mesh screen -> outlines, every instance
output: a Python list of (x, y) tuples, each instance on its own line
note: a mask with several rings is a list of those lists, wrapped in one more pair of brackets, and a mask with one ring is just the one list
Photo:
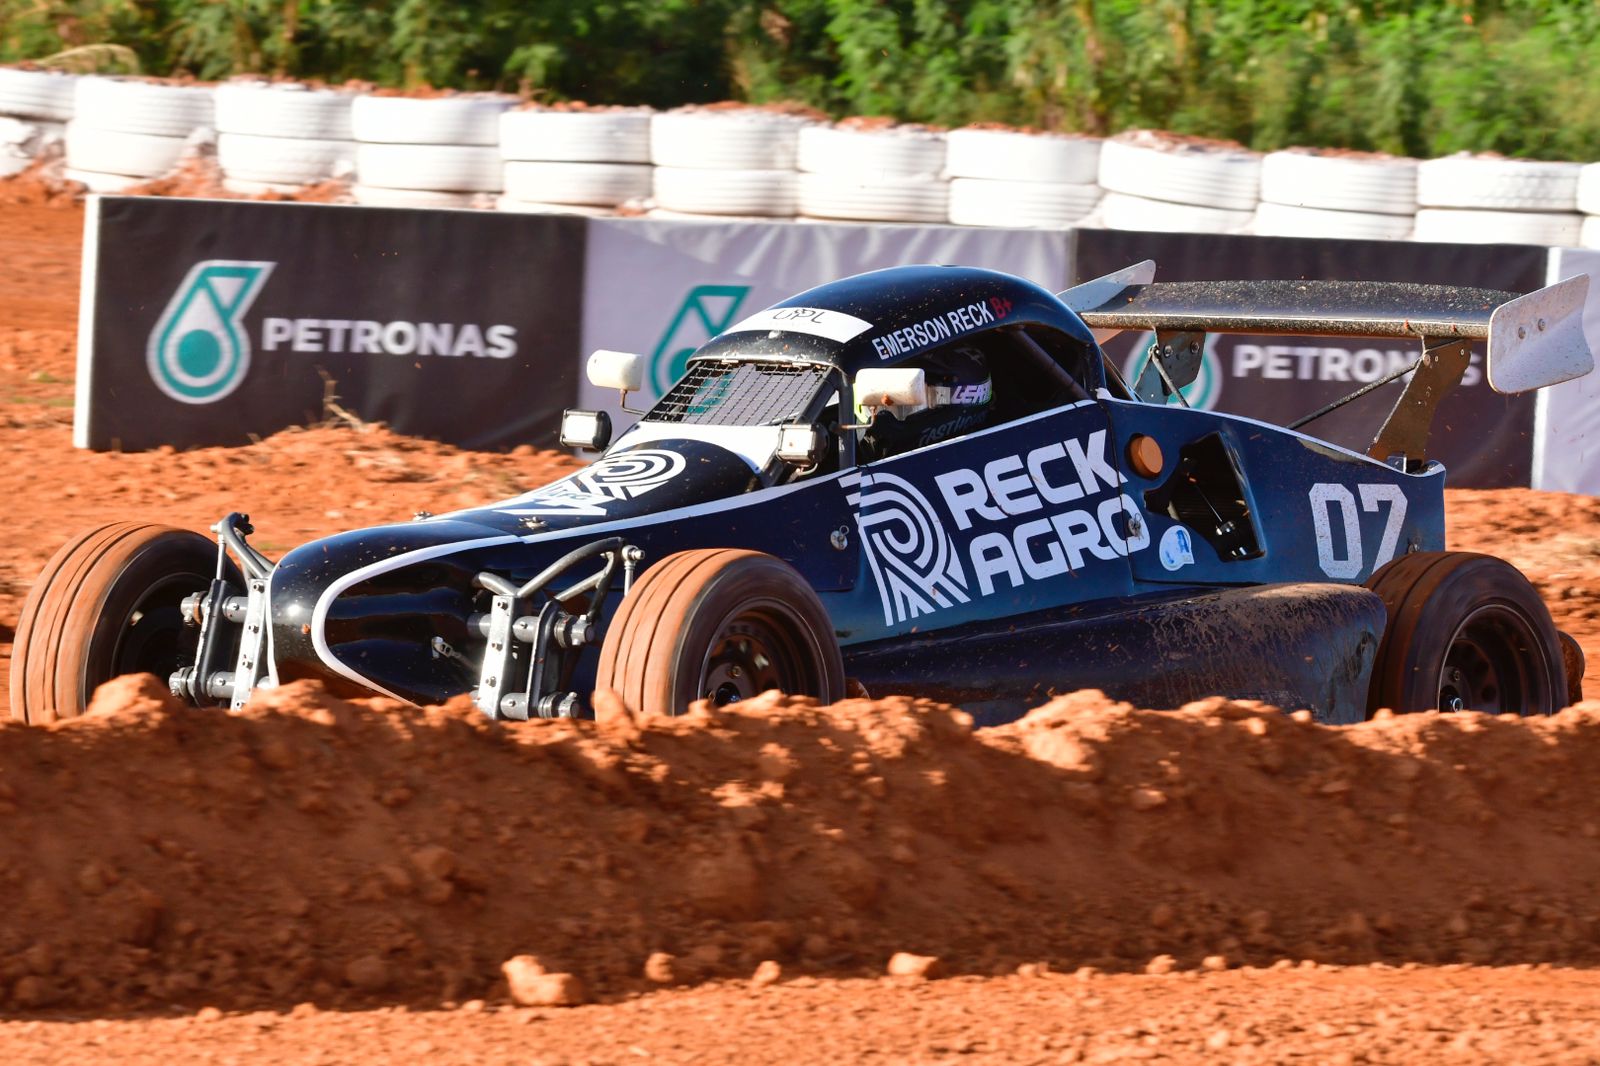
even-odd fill
[(758, 362), (724, 363), (702, 361), (691, 364), (689, 371), (645, 416), (648, 421), (683, 424), (756, 426), (780, 424), (798, 419), (824, 382), (828, 372), (824, 367)]

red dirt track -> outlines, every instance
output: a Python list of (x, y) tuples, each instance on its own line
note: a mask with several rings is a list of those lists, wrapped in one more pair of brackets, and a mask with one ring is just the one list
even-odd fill
[[(756, 701), (714, 716), (494, 725), (461, 700), (439, 709), (336, 699), (305, 683), (270, 692), (236, 716), (178, 708), (154, 683), (126, 680), (104, 689), (89, 717), (43, 726), (0, 724), (0, 1061), (568, 1062), (1008, 1061), (1600, 1062), (1600, 790), (1600, 701), (1535, 721), (1421, 714), (1332, 730), (1265, 708), (1211, 699), (1176, 712), (1142, 711), (1088, 693), (1061, 698), (1015, 725), (974, 733), (961, 711), (919, 701)], [(0, 181), (0, 436), (10, 461), (0, 468), (0, 634), (7, 642), (34, 573), (71, 532), (110, 519), (203, 527), (231, 509), (248, 509), (268, 555), (325, 532), (494, 499), (554, 476), (572, 461), (549, 453), (481, 455), (344, 424), (287, 432), (248, 448), (122, 455), (77, 453), (69, 445), (81, 210)], [(1520, 490), (1449, 492), (1451, 547), (1495, 552), (1522, 567), (1600, 668), (1600, 500)], [(582, 979), (595, 1003), (569, 1008), (513, 1004), (499, 964), (520, 953)], [(885, 977), (896, 951), (940, 958), (943, 977)], [(777, 979), (750, 980), (769, 961)]]

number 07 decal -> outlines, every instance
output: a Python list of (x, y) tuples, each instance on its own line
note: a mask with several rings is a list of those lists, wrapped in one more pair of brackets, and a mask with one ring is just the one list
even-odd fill
[[(1331, 578), (1345, 580), (1356, 578), (1366, 567), (1356, 496), (1344, 485), (1336, 483), (1317, 483), (1310, 488), (1309, 496), (1320, 568)], [(1361, 511), (1377, 513), (1384, 504), (1388, 507), (1386, 523), (1370, 567), (1374, 571), (1393, 558), (1405, 517), (1407, 501), (1401, 487), (1393, 484), (1358, 484)], [(1336, 521), (1342, 531), (1343, 553), (1336, 544), (1334, 530)]]

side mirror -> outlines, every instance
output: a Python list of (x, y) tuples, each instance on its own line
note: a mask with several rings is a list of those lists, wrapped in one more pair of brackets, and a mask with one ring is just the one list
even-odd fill
[(797, 467), (808, 467), (817, 465), (825, 457), (828, 444), (827, 433), (822, 427), (814, 424), (797, 423), (782, 425), (779, 430), (778, 458), (785, 463)]
[(560, 433), (560, 440), (563, 446), (594, 451), (602, 451), (611, 443), (612, 425), (609, 414), (603, 411), (569, 410), (563, 412)]
[(927, 407), (929, 402), (925, 371), (919, 368), (869, 368), (858, 371), (853, 384), (854, 405), (857, 410), (895, 407), (919, 410)]

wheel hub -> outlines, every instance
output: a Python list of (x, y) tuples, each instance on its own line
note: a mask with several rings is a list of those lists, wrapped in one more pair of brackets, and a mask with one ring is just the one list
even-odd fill
[(804, 691), (805, 675), (799, 664), (802, 660), (792, 638), (781, 623), (760, 613), (750, 612), (728, 621), (714, 640), (706, 659), (699, 691), (716, 706), (726, 706), (752, 697), (767, 690), (777, 689), (787, 692)]
[(1464, 618), (1450, 644), (1440, 677), (1438, 708), (1449, 711), (1472, 710), (1495, 714), (1520, 713), (1522, 709), (1542, 704), (1539, 680), (1529, 668), (1530, 658), (1539, 656), (1539, 639), (1520, 615), (1497, 604), (1480, 607)]

